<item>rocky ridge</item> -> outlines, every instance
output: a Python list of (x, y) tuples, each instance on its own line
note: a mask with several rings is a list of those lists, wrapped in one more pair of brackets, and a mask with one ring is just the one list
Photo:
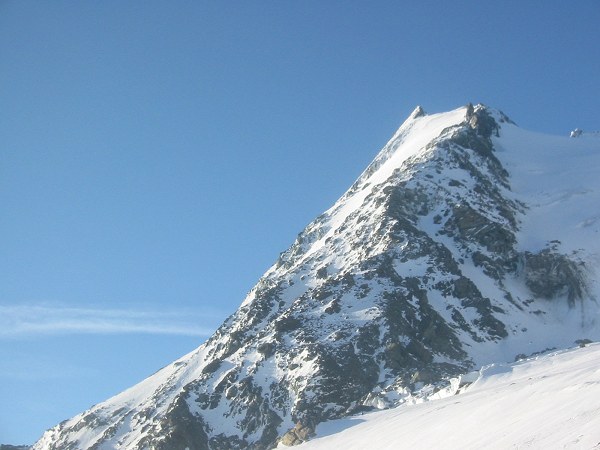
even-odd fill
[(556, 238), (535, 246), (524, 246), (523, 225), (533, 207), (512, 188), (511, 173), (503, 161), (503, 152), (512, 142), (502, 138), (518, 128), (505, 114), (482, 105), (471, 105), (446, 113), (429, 115), (417, 108), (348, 191), (331, 208), (309, 224), (252, 289), (240, 307), (205, 344), (134, 387), (49, 430), (33, 449), (271, 449), (283, 437), (284, 443), (293, 444), (308, 439), (316, 424), (369, 408), (389, 408), (427, 396), (454, 377), (490, 362), (505, 361), (584, 338), (599, 339), (593, 255), (570, 247)]

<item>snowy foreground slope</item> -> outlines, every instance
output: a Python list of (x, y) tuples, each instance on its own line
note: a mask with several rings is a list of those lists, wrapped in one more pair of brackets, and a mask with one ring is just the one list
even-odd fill
[(498, 449), (521, 448), (552, 449), (600, 449), (600, 345), (594, 344), (585, 348), (551, 353), (513, 364), (497, 364), (485, 367), (472, 377), (474, 383), (458, 390), (459, 379), (453, 380), (453, 386), (439, 393), (442, 399), (324, 423), (317, 428), (317, 435), (313, 440), (299, 446), (298, 450), (340, 449), (349, 450), (380, 449)]
[(369, 409), (393, 408), (431, 397), (456, 377), (492, 363), (508, 363), (550, 349), (566, 349), (583, 340), (600, 341), (599, 270), (600, 258), (600, 139), (582, 135), (576, 138), (547, 136), (522, 130), (501, 112), (481, 105), (470, 105), (445, 113), (428, 115), (418, 107), (346, 193), (331, 208), (311, 222), (250, 291), (238, 310), (200, 347), (130, 389), (52, 428), (34, 446), (34, 450), (97, 449), (213, 450), (220, 449), (269, 449), (281, 443), (298, 444), (318, 425)]

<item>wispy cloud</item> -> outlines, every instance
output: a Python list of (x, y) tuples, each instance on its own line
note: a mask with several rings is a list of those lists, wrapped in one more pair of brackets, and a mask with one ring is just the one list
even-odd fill
[(67, 334), (114, 334), (135, 333), (185, 335), (206, 337), (212, 333), (217, 324), (219, 315), (212, 312), (204, 314), (200, 312), (191, 310), (154, 310), (81, 308), (41, 305), (12, 305), (6, 306), (0, 305), (0, 339), (26, 337), (38, 335)]

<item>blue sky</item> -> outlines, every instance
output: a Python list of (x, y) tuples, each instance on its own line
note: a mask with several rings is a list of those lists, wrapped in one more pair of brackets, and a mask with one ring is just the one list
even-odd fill
[(32, 443), (47, 428), (132, 385), (199, 345), (241, 303), (246, 293), (308, 222), (328, 207), (344, 192), (418, 103), (431, 112), (449, 110), (473, 101), (500, 108), (524, 128), (565, 136), (572, 128), (600, 129), (600, 3), (596, 0), (569, 2), (314, 1), (88, 2), (0, 0), (0, 265), (0, 443)]

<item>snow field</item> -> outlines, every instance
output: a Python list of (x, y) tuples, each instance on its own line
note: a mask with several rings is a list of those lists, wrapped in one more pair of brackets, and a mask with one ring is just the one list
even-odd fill
[(297, 450), (340, 449), (350, 450), (377, 449), (519, 449), (523, 448), (542, 449), (594, 449), (600, 448), (600, 344), (592, 344), (587, 347), (546, 354), (510, 365), (491, 365), (481, 369), (479, 378), (461, 393), (445, 398), (325, 423), (317, 426), (317, 437), (299, 446)]

